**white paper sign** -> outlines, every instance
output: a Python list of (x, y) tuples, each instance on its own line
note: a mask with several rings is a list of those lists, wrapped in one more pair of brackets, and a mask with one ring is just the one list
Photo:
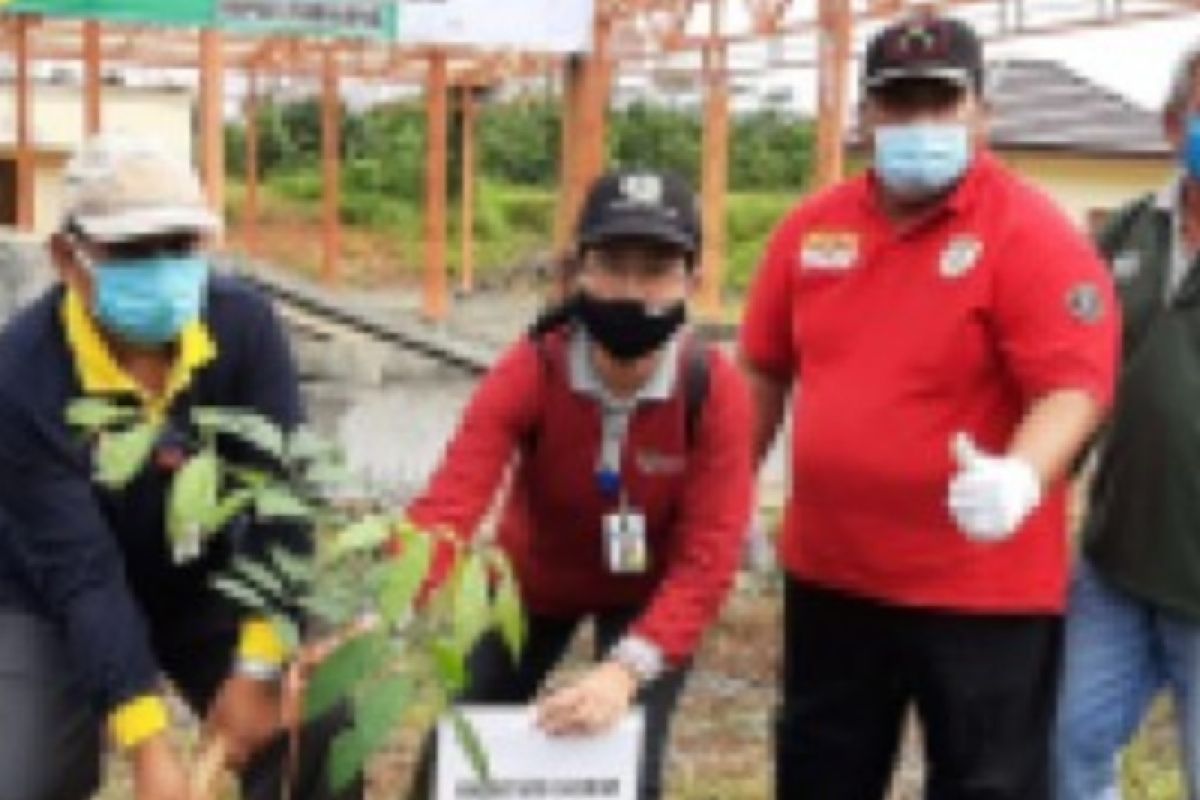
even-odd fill
[(461, 45), (501, 49), (519, 49), (538, 52), (563, 53), (585, 52), (591, 49), (594, 18), (594, 0), (399, 0), (399, 40), (404, 44)]
[(434, 800), (636, 800), (643, 725), (641, 709), (633, 711), (612, 730), (601, 735), (586, 737), (551, 737), (538, 730), (530, 706), (462, 706), (461, 710), (474, 727), (487, 754), (493, 780), (487, 785), (478, 779), (448, 720), (443, 719), (438, 728), (438, 753)]

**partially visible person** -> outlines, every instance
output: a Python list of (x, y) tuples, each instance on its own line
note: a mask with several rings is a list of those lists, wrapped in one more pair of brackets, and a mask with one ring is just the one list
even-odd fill
[(1125, 318), (1124, 356), (1113, 417), (1100, 442), (1098, 463), (1083, 528), (1083, 552), (1075, 570), (1068, 608), (1065, 666), (1057, 738), (1057, 797), (1061, 800), (1110, 800), (1119, 796), (1117, 757), (1132, 738), (1155, 696), (1166, 686), (1174, 697), (1179, 734), (1179, 754), (1188, 799), (1200, 800), (1200, 433), (1195, 420), (1200, 404), (1200, 68), (1200, 40), (1179, 61), (1162, 114), (1163, 131), (1178, 159), (1179, 173), (1161, 190), (1136, 199), (1114, 213), (1097, 238), (1116, 281)]
[[(330, 714), (303, 727), (294, 764), (281, 726), (282, 700), (279, 680), (287, 654), (269, 623), (250, 614), (214, 589), (211, 580), (238, 554), (253, 556), (273, 545), (301, 551), (309, 546), (303, 529), (237, 520), (200, 553), (172, 547), (163, 523), (171, 479), (199, 445), (189, 412), (200, 405), (255, 410), (286, 429), (299, 424), (302, 415), (297, 379), (282, 329), (267, 302), (237, 281), (212, 276), (205, 248), (221, 223), (207, 208), (192, 168), (139, 137), (102, 136), (89, 140), (66, 166), (66, 212), (48, 247), (60, 281), (16, 316), (0, 335), (0, 762), (0, 796), (7, 800), (83, 800), (99, 790), (104, 743), (109, 742), (130, 761), (135, 800), (191, 800), (184, 760), (170, 739), (167, 681), (203, 720), (204, 736), (220, 745), (248, 800), (290, 799), (331, 799), (326, 766), (328, 747), (345, 720)], [(97, 446), (68, 425), (67, 410), (74, 400), (101, 397), (163, 425), (145, 465), (124, 488), (108, 489), (94, 481)], [(238, 445), (220, 438), (221, 455), (232, 455)], [(360, 797), (361, 784), (337, 796)]]

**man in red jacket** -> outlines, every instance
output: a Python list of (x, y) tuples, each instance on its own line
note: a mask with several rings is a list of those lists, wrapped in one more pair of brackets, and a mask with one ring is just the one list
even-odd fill
[(777, 734), (777, 797), (792, 800), (874, 800), (885, 796), (903, 720), (910, 706), (919, 713), (928, 755), (930, 800), (1044, 800), (1049, 797), (1048, 755), (1061, 648), (1061, 618), (1066, 584), (1065, 473), (1111, 401), (1119, 324), (1111, 282), (1088, 243), (1045, 197), (1022, 182), (986, 150), (983, 60), (979, 41), (967, 24), (925, 14), (892, 24), (873, 39), (864, 57), (862, 123), (875, 152), (871, 171), (810, 198), (786, 217), (768, 246), (747, 305), (741, 346), (758, 412), (757, 446), (764, 454), (792, 397), (792, 491), (780, 547), (786, 574), (783, 694)]
[(749, 400), (737, 369), (720, 353), (701, 344), (685, 329), (686, 300), (694, 286), (701, 231), (693, 193), (684, 183), (669, 175), (630, 172), (605, 175), (590, 190), (578, 227), (578, 261), (571, 298), (506, 353), (479, 386), (428, 490), (408, 509), (412, 521), (424, 527), (447, 527), (465, 538), (475, 534), (512, 460), (517, 460), (499, 524), (499, 540), (514, 565), (528, 613), (528, 646), (515, 664), (497, 637), (486, 639), (471, 659), (471, 680), (464, 702), (525, 702), (535, 695), (583, 620), (595, 621), (598, 664), (575, 682), (541, 699), (537, 708), (540, 725), (552, 734), (587, 734), (604, 730), (618, 721), (636, 699), (644, 705), (647, 725), (640, 794), (644, 799), (661, 796), (661, 766), (670, 718), (698, 640), (717, 614), (733, 578), (750, 512), (752, 485)]

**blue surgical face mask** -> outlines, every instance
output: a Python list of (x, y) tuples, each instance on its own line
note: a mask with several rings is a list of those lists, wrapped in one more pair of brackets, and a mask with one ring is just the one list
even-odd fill
[(959, 180), (966, 171), (972, 157), (967, 125), (959, 123), (920, 123), (912, 124), (878, 126), (874, 135), (875, 155), (874, 168), (883, 185), (893, 194), (904, 200), (918, 200), (936, 195), (948, 189)]
[(1185, 136), (1183, 154), (1185, 167), (1190, 177), (1196, 181), (1200, 181), (1200, 114), (1192, 114), (1188, 120)]
[(208, 262), (203, 256), (189, 255), (100, 261), (91, 268), (94, 284), (94, 312), (104, 329), (131, 343), (143, 345), (161, 345), (175, 340), (187, 324), (200, 317), (208, 275)]

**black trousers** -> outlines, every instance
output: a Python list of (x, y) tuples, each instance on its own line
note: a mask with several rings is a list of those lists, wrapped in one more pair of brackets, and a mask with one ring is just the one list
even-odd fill
[[(20, 612), (0, 610), (0, 800), (82, 800), (94, 794), (100, 786), (104, 722), (88, 704), (69, 665), (64, 643), (56, 628), (40, 618)], [(228, 673), (237, 639), (237, 622), (224, 615), (200, 615), (190, 616), (187, 630), (177, 630), (155, 642), (161, 665), (192, 709), (201, 716)], [(290, 776), (291, 800), (351, 800), (364, 796), (361, 782), (339, 795), (329, 791), (327, 752), (334, 737), (349, 724), (349, 715), (341, 709), (305, 725), (301, 730), (295, 773)], [(291, 761), (287, 739), (282, 735), (258, 753), (240, 777), (245, 800), (279, 800)]]
[[(458, 700), (463, 703), (525, 704), (536, 695), (549, 674), (562, 658), (584, 617), (566, 618), (528, 615), (527, 642), (519, 660), (515, 662), (499, 636), (493, 632), (485, 635), (469, 659), (470, 684)], [(636, 701), (643, 709), (645, 724), (643, 750), (639, 774), (639, 799), (658, 800), (663, 793), (663, 762), (669, 737), (671, 717), (686, 682), (689, 665), (668, 671), (641, 689)], [(601, 660), (641, 613), (641, 609), (595, 615), (595, 659)], [(425, 740), (409, 800), (431, 800), (433, 786), (434, 740), (432, 735)]]
[(1050, 742), (1061, 653), (1061, 619), (1052, 615), (973, 615), (889, 606), (789, 579), (786, 587), (784, 667), (781, 704), (776, 721), (776, 796), (778, 800), (881, 800), (886, 796), (907, 709), (914, 704), (921, 723), (927, 757), (927, 800), (1049, 800)]

